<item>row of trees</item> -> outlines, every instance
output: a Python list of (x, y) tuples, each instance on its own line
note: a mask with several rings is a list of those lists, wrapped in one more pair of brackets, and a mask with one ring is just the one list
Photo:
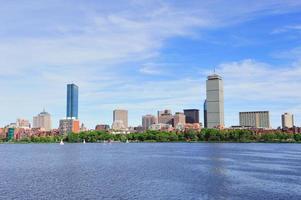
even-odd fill
[(51, 143), (58, 142), (62, 139), (67, 142), (76, 143), (82, 142), (84, 141), (93, 143), (97, 142), (108, 141), (117, 141), (124, 142), (128, 140), (134, 142), (301, 142), (301, 134), (294, 134), (279, 132), (268, 133), (262, 134), (256, 134), (249, 130), (225, 130), (207, 129), (203, 129), (199, 132), (191, 130), (184, 133), (171, 132), (151, 131), (147, 131), (143, 133), (133, 133), (125, 135), (123, 134), (118, 134), (114, 135), (107, 132), (101, 131), (91, 131), (76, 133), (70, 133), (64, 136), (40, 136), (42, 137), (35, 136), (23, 138), (17, 142), (26, 142), (40, 143)]

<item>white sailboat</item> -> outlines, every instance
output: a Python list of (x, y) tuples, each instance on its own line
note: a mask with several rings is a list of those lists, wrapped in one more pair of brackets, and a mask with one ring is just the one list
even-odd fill
[(86, 143), (84, 138), (83, 143), (84, 145)]
[(126, 140), (126, 143), (129, 143), (129, 140)]
[(64, 143), (62, 139), (60, 142), (60, 145), (64, 145)]

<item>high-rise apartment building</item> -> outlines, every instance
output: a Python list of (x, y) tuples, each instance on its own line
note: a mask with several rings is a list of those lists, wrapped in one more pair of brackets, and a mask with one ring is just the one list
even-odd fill
[(158, 123), (163, 124), (168, 124), (173, 125), (173, 116), (171, 110), (166, 110), (162, 111), (158, 111)]
[(77, 85), (73, 84), (68, 84), (67, 87), (67, 113), (66, 115), (67, 119), (78, 119), (78, 95), (79, 89)]
[(176, 127), (179, 125), (180, 125), (184, 126), (186, 123), (186, 118), (185, 114), (180, 112), (176, 112), (173, 119), (173, 126)]
[(155, 116), (148, 114), (150, 115), (146, 115), (142, 117), (142, 124), (143, 130), (148, 130), (150, 126), (157, 123), (157, 118)]
[(223, 82), (222, 77), (216, 74), (215, 74), (208, 76), (206, 83), (206, 96), (207, 116), (207, 128), (223, 128), (224, 126), (224, 93)]
[(294, 116), (290, 113), (284, 113), (284, 115), (283, 113), (281, 117), (282, 121), (282, 128), (293, 128), (294, 126)]
[(33, 117), (33, 128), (40, 128), (46, 131), (50, 131), (51, 129), (51, 115), (47, 112), (44, 110), (44, 111), (40, 113), (36, 116)]
[(186, 109), (184, 110), (184, 114), (186, 117), (186, 123), (194, 124), (195, 123), (200, 123), (199, 118), (199, 110), (197, 109)]
[(122, 110), (118, 109), (113, 111), (113, 125), (114, 123), (114, 122), (119, 121), (121, 121), (123, 123), (124, 127), (124, 128), (128, 128), (128, 111), (126, 110)]
[(240, 112), (239, 115), (240, 126), (248, 127), (261, 128), (270, 128), (270, 123), (269, 112), (267, 111), (254, 111), (250, 112)]

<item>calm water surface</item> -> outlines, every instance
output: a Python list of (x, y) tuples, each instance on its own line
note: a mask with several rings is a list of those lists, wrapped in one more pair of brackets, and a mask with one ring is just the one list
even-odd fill
[(188, 144), (184, 143), (166, 144), (155, 143), (157, 144), (67, 144), (63, 146), (56, 144), (30, 144), (0, 145), (0, 199), (112, 199), (123, 199), (127, 200), (138, 199), (148, 200), (159, 199), (180, 199), (184, 200), (197, 199), (285, 199), (301, 199), (301, 145), (295, 144)]

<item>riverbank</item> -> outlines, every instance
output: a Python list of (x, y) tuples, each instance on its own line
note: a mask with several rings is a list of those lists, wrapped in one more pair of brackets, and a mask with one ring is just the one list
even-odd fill
[[(184, 133), (176, 132), (147, 131), (143, 133), (119, 134), (111, 134), (107, 132), (101, 131), (89, 131), (77, 133), (70, 133), (66, 135), (60, 136), (38, 136), (24, 137), (19, 140), (12, 140), (8, 143), (58, 143), (62, 140), (69, 143), (81, 143), (84, 141), (88, 143), (101, 143), (105, 141), (116, 142), (145, 142), (149, 143), (160, 142), (187, 142), (191, 143), (196, 142), (221, 143), (301, 143), (301, 133), (296, 134), (280, 132), (269, 133), (261, 134), (257, 134), (249, 130), (224, 130), (208, 129), (204, 129), (199, 132), (193, 131), (189, 131)], [(3, 143), (8, 141), (2, 140)]]

